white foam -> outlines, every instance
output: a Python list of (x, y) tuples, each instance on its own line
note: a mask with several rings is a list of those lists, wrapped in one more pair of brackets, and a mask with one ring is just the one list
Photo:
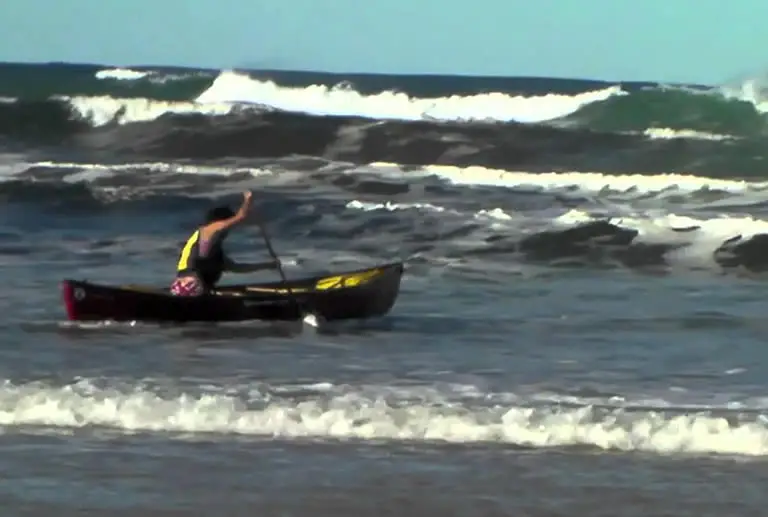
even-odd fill
[(768, 113), (768, 89), (766, 86), (768, 83), (768, 77), (764, 74), (759, 74), (752, 77), (748, 77), (737, 80), (729, 84), (722, 85), (717, 91), (727, 99), (744, 101), (752, 104), (759, 113)]
[(677, 139), (691, 139), (698, 140), (721, 141), (734, 139), (734, 136), (713, 133), (703, 132), (687, 129), (655, 128), (649, 128), (644, 130), (643, 134), (651, 139), (662, 139), (666, 140)]
[[(666, 255), (669, 260), (683, 263), (689, 266), (714, 266), (714, 260), (712, 253), (726, 240), (740, 235), (744, 241), (758, 234), (768, 234), (768, 222), (748, 216), (727, 216), (705, 219), (670, 214), (661, 217), (649, 218), (620, 218), (611, 221), (618, 225), (639, 230), (636, 242), (669, 243), (684, 243), (687, 245)], [(694, 227), (698, 225), (699, 229), (692, 232), (678, 233), (673, 230)]]
[(504, 210), (500, 208), (494, 208), (488, 210), (484, 209), (477, 212), (473, 215), (477, 219), (487, 219), (492, 220), (511, 221), (517, 219), (511, 215)]
[(671, 262), (691, 267), (716, 267), (712, 253), (728, 239), (738, 236), (745, 240), (759, 234), (768, 234), (768, 221), (762, 220), (749, 216), (723, 216), (708, 218), (699, 218), (669, 214), (658, 216), (650, 214), (641, 214), (631, 217), (616, 217), (608, 219), (604, 217), (595, 217), (582, 210), (570, 210), (554, 220), (555, 224), (567, 227), (595, 220), (605, 220), (617, 226), (638, 231), (637, 237), (633, 240), (633, 244), (643, 243), (648, 244), (671, 244), (682, 245), (679, 249), (667, 252), (664, 257)]
[[(346, 208), (367, 211), (374, 211), (383, 210), (390, 211), (413, 210), (424, 210), (437, 213), (445, 213), (455, 215), (462, 215), (460, 211), (429, 203), (400, 203), (389, 201), (382, 203), (363, 202), (358, 200), (352, 200), (346, 204)], [(478, 219), (492, 220), (510, 221), (516, 218), (499, 208), (485, 209), (475, 212), (474, 217)]]
[[(421, 167), (417, 170), (404, 170), (397, 163), (375, 162), (359, 171), (404, 177), (435, 176), (457, 185), (479, 185), (541, 190), (576, 189), (580, 192), (595, 194), (607, 191), (623, 193), (631, 192), (648, 193), (670, 191), (689, 193), (705, 189), (725, 191), (732, 193), (743, 193), (749, 191), (768, 190), (768, 181), (749, 181), (737, 179), (719, 179), (686, 174), (638, 174), (620, 175), (591, 172), (564, 172), (534, 173), (522, 171), (510, 171), (479, 166), (463, 167), (444, 165), (429, 165)], [(764, 196), (768, 198), (768, 191)]]
[(140, 162), (116, 164), (108, 164), (68, 162), (42, 161), (25, 165), (29, 167), (44, 167), (62, 169), (75, 169), (89, 171), (96, 173), (109, 173), (115, 171), (146, 170), (167, 173), (226, 176), (241, 173), (247, 173), (255, 176), (272, 174), (271, 170), (264, 168), (232, 167), (223, 167), (199, 165), (191, 165), (162, 162)]
[(70, 103), (83, 119), (88, 121), (95, 126), (101, 126), (114, 122), (121, 124), (154, 120), (167, 113), (188, 114), (195, 113), (215, 116), (231, 113), (235, 106), (231, 104), (221, 103), (215, 103), (201, 104), (193, 102), (178, 102), (154, 100), (143, 98), (114, 98), (109, 96), (87, 97), (55, 97)]
[(280, 86), (271, 81), (260, 81), (243, 74), (231, 71), (222, 71), (211, 86), (195, 100), (200, 103), (212, 104), (233, 103), (252, 103), (266, 105), (286, 111), (303, 112), (318, 115), (336, 115), (357, 116), (381, 119), (416, 120), (436, 119), (440, 120), (537, 122), (559, 118), (575, 112), (584, 105), (605, 100), (613, 96), (626, 94), (618, 85), (574, 95), (550, 94), (539, 96), (526, 96), (495, 93), (434, 98), (414, 98), (403, 93), (385, 92), (373, 95), (364, 95), (348, 87), (328, 87), (321, 85), (291, 88)]
[(108, 79), (117, 80), (138, 80), (150, 75), (150, 72), (145, 72), (122, 68), (109, 69), (101, 70), (95, 73), (95, 77), (100, 80)]
[(362, 202), (357, 200), (353, 200), (347, 203), (346, 207), (366, 211), (386, 210), (391, 211), (415, 209), (423, 209), (438, 212), (442, 212), (446, 210), (444, 207), (439, 206), (428, 203), (398, 203), (388, 201), (384, 203), (378, 203)]
[(25, 160), (24, 156), (20, 154), (2, 153), (4, 154), (0, 154), (0, 182), (14, 180), (16, 175), (26, 169), (29, 165)]
[(165, 395), (142, 386), (98, 387), (89, 381), (60, 387), (39, 383), (16, 385), (8, 382), (0, 388), (0, 423), (7, 433), (20, 426), (43, 426), (72, 429), (93, 426), (105, 426), (121, 432), (152, 431), (159, 432), (236, 434), (289, 439), (303, 437), (374, 440), (384, 439), (415, 442), (440, 441), (463, 443), (495, 442), (534, 447), (584, 445), (613, 450), (640, 450), (668, 454), (685, 452), (734, 454), (763, 456), (768, 454), (768, 429), (762, 420), (730, 424), (726, 419), (701, 413), (671, 415), (652, 410), (595, 409), (589, 406), (566, 409), (556, 406), (532, 407), (511, 402), (488, 407), (474, 405), (469, 401), (446, 401), (412, 398), (374, 397), (356, 389), (334, 395), (323, 391), (297, 401), (274, 394), (266, 396), (252, 390), (245, 396), (242, 390), (217, 390), (198, 393), (185, 392)]

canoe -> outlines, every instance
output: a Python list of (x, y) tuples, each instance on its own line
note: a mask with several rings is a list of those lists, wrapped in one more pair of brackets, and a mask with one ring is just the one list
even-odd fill
[(386, 314), (393, 306), (399, 293), (401, 279), (404, 268), (401, 261), (364, 269), (289, 281), (288, 285), (301, 309), (297, 308), (283, 282), (232, 285), (218, 287), (208, 295), (197, 297), (179, 297), (170, 294), (169, 288), (140, 285), (111, 286), (69, 279), (62, 281), (61, 288), (67, 316), (70, 321), (222, 322), (227, 321), (262, 320), (286, 321), (299, 319), (303, 313), (310, 312), (323, 318), (327, 321), (374, 317)]

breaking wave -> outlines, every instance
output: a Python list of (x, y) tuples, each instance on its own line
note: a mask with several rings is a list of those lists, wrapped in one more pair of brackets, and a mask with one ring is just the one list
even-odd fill
[(714, 176), (755, 176), (765, 158), (765, 99), (755, 81), (715, 88), (711, 87), (518, 78), (475, 78), (351, 76), (289, 72), (251, 72), (132, 67), (105, 68), (80, 65), (1, 65), (0, 72), (7, 81), (0, 89), (0, 138), (9, 145), (15, 142), (31, 148), (57, 146), (66, 153), (109, 153), (133, 160), (177, 159), (272, 158), (301, 155), (358, 163), (383, 161), (411, 164), (471, 165), (542, 172), (577, 170), (620, 173), (689, 173)]
[[(110, 152), (126, 159), (215, 159), (227, 157), (276, 158), (294, 155), (316, 156), (324, 159), (360, 163), (383, 161), (411, 164), (475, 165), (508, 169), (523, 168), (532, 172), (558, 170), (588, 170), (618, 172), (689, 172), (712, 175), (754, 175), (766, 152), (762, 140), (740, 139), (657, 130), (634, 134), (596, 132), (529, 124), (468, 124), (459, 122), (379, 121), (350, 117), (318, 117), (251, 106), (212, 104), (200, 108), (191, 103), (177, 103), (169, 108), (164, 103), (136, 100), (125, 106), (106, 97), (100, 100), (45, 101), (41, 102), (0, 104), (0, 135), (32, 142), (67, 143), (67, 153)], [(136, 121), (129, 124), (119, 123), (128, 117)], [(92, 120), (98, 120), (100, 125), (94, 129)], [(105, 111), (94, 106), (106, 106)]]
[(104, 428), (123, 433), (161, 432), (181, 440), (213, 440), (219, 434), (285, 439), (380, 440), (431, 442), (500, 443), (529, 448), (557, 448), (577, 446), (608, 450), (657, 452), (661, 454), (700, 453), (763, 456), (768, 455), (768, 428), (761, 410), (700, 407), (692, 411), (686, 407), (617, 405), (610, 403), (552, 404), (545, 395), (525, 401), (511, 393), (487, 393), (451, 400), (430, 388), (360, 387), (319, 384), (304, 386), (281, 386), (259, 385), (178, 389), (153, 386), (151, 381), (132, 385), (82, 379), (67, 385), (41, 383), (17, 384), (6, 381), (0, 389), (0, 422), (6, 433), (24, 432), (32, 426), (62, 432)]
[[(95, 98), (94, 105), (102, 98), (109, 97), (116, 103), (129, 104), (131, 99), (172, 103), (265, 105), (278, 110), (316, 115), (355, 116), (380, 120), (535, 122), (556, 121), (595, 130), (618, 131), (641, 131), (654, 126), (744, 135), (764, 130), (762, 113), (766, 111), (762, 90), (749, 80), (739, 86), (716, 88), (655, 85), (650, 83), (610, 83), (591, 81), (515, 78), (506, 79), (480, 78), (357, 76), (287, 72), (249, 72), (178, 69), (88, 69), (78, 65), (63, 65), (57, 68), (26, 67), (21, 74), (17, 68), (25, 65), (5, 65), (6, 89), (0, 89), (3, 98), (31, 101), (52, 98)], [(43, 94), (34, 94), (35, 90), (51, 84), (57, 85)], [(172, 88), (178, 90), (175, 95), (169, 93)], [(75, 81), (81, 88), (71, 88)]]

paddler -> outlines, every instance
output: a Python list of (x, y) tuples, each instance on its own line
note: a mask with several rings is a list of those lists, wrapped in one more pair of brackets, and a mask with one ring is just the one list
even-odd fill
[(171, 294), (179, 296), (199, 296), (209, 292), (220, 279), (224, 272), (246, 273), (275, 268), (279, 265), (276, 261), (248, 264), (235, 262), (224, 253), (222, 245), (232, 228), (246, 219), (251, 206), (252, 194), (249, 190), (243, 193), (243, 202), (237, 212), (233, 212), (229, 206), (217, 206), (207, 212), (205, 222), (188, 239), (181, 252), (177, 267), (177, 276), (170, 288)]

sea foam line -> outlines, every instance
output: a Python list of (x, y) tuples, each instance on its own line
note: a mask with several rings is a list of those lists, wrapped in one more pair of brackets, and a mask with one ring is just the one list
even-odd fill
[(514, 188), (530, 188), (546, 190), (578, 188), (580, 192), (598, 193), (608, 190), (621, 193), (633, 192), (646, 193), (670, 190), (686, 192), (695, 192), (703, 189), (718, 190), (734, 193), (768, 189), (768, 182), (737, 179), (719, 179), (686, 174), (634, 174), (620, 175), (591, 172), (542, 172), (510, 171), (479, 166), (462, 167), (446, 165), (428, 165), (420, 167), (409, 167), (406, 171), (403, 166), (396, 163), (384, 162), (374, 162), (365, 167), (359, 168), (359, 172), (393, 174), (399, 177), (435, 176), (456, 185), (481, 185)]
[(161, 162), (139, 162), (116, 164), (108, 164), (69, 162), (41, 161), (26, 166), (68, 169), (73, 169), (104, 172), (117, 171), (125, 171), (145, 169), (158, 172), (169, 173), (226, 176), (246, 172), (253, 175), (272, 174), (267, 168), (233, 167), (225, 167), (173, 163)]
[[(445, 165), (406, 166), (389, 162), (374, 162), (363, 166), (355, 166), (348, 170), (348, 174), (369, 174), (408, 180), (432, 176), (460, 186), (495, 186), (504, 188), (533, 189), (541, 191), (576, 190), (582, 193), (596, 194), (609, 192), (620, 193), (696, 192), (707, 189), (737, 194), (768, 194), (768, 181), (756, 181), (740, 179), (720, 179), (689, 174), (609, 174), (594, 172), (534, 172), (505, 170), (479, 166), (464, 167)], [(115, 164), (104, 164), (81, 162), (64, 162), (43, 161), (24, 165), (39, 167), (86, 169), (105, 172), (120, 170), (145, 169), (176, 173), (228, 175), (243, 172), (258, 174), (270, 173), (269, 167), (256, 168), (215, 166), (158, 162), (142, 162)], [(281, 166), (281, 172), (288, 174), (292, 171), (283, 171)]]
[(131, 69), (118, 67), (119, 68), (107, 69), (101, 70), (95, 73), (95, 77), (100, 80), (108, 79), (117, 80), (126, 80), (128, 81), (141, 79), (146, 77), (151, 74), (151, 72), (137, 71)]
[(0, 390), (0, 424), (8, 432), (19, 426), (42, 426), (68, 429), (101, 426), (125, 432), (150, 431), (158, 432), (235, 434), (290, 439), (306, 437), (337, 439), (388, 440), (423, 442), (440, 441), (460, 443), (504, 443), (537, 448), (585, 445), (608, 450), (640, 450), (661, 453), (712, 453), (754, 455), (768, 455), (768, 428), (761, 418), (733, 423), (724, 418), (704, 413), (677, 415), (648, 410), (628, 411), (618, 408), (599, 409), (591, 406), (566, 409), (561, 407), (528, 407), (509, 403), (490, 407), (480, 407), (458, 402), (443, 405), (439, 401), (395, 400), (352, 392), (342, 395), (318, 395), (298, 401), (283, 398), (215, 393), (165, 395), (137, 386), (132, 388), (106, 388), (80, 383), (59, 387), (38, 383), (17, 385), (7, 382)]
[(138, 81), (145, 79), (152, 83), (159, 84), (164, 84), (168, 82), (182, 81), (195, 78), (203, 78), (212, 77), (213, 75), (210, 71), (198, 70), (194, 70), (182, 71), (178, 73), (170, 73), (153, 70), (154, 71), (145, 71), (135, 70), (128, 68), (119, 67), (107, 69), (99, 70), (94, 75), (97, 80), (115, 80), (123, 82), (134, 81)]
[(644, 135), (651, 139), (656, 140), (688, 139), (695, 140), (703, 140), (716, 141), (733, 140), (737, 138), (733, 136), (721, 134), (704, 132), (687, 129), (677, 129), (658, 127), (652, 127), (643, 131)]

